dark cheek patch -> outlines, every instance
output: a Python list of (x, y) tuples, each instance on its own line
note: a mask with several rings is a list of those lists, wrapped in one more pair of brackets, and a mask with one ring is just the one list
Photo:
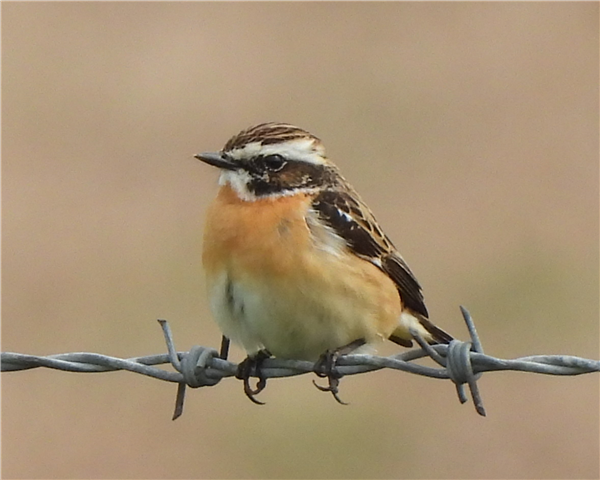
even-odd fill
[(251, 172), (252, 178), (248, 185), (249, 190), (257, 196), (262, 196), (290, 191), (299, 188), (306, 188), (330, 185), (334, 180), (334, 175), (324, 166), (290, 161), (283, 169), (277, 172)]

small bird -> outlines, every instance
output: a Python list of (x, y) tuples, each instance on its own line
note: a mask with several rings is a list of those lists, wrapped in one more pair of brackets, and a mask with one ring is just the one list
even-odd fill
[(281, 358), (316, 361), (316, 374), (329, 379), (329, 386), (320, 389), (332, 392), (337, 400), (339, 376), (335, 371), (335, 361), (339, 355), (349, 353), (366, 344), (370, 345), (388, 339), (407, 348), (412, 345), (410, 329), (415, 329), (428, 343), (449, 343), (453, 338), (430, 321), (418, 281), (391, 241), (383, 232), (371, 211), (332, 161), (327, 158), (322, 142), (309, 132), (287, 123), (264, 123), (249, 128), (232, 137), (220, 152), (197, 154), (195, 158), (220, 169), (219, 191), (208, 211), (204, 232), (203, 255), (211, 311), (224, 336), (239, 344), (246, 350), (249, 358), (239, 366), (238, 378), (244, 378), (244, 390), (251, 400), (266, 385), (261, 377), (256, 391), (247, 382), (253, 368), (256, 372), (263, 359), (271, 355)]

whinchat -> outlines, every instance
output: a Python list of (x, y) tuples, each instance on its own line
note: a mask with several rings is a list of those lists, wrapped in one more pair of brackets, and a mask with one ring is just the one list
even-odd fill
[[(199, 153), (196, 158), (220, 169), (219, 191), (208, 211), (204, 233), (203, 258), (212, 314), (226, 337), (242, 345), (251, 359), (266, 351), (275, 357), (316, 361), (332, 354), (347, 353), (364, 344), (374, 344), (386, 339), (407, 347), (412, 346), (410, 328), (414, 328), (429, 343), (449, 343), (453, 337), (429, 321), (420, 285), (408, 265), (382, 230), (371, 211), (332, 161), (327, 158), (322, 142), (307, 131), (285, 123), (264, 123), (244, 130), (230, 139), (219, 153)], [(326, 389), (336, 394), (337, 383), (329, 371), (330, 387)], [(253, 391), (245, 384), (246, 393), (252, 398)]]

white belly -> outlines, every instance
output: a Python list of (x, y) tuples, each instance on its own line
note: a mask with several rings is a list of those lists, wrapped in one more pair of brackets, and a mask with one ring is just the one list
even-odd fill
[(287, 285), (281, 282), (251, 282), (245, 279), (234, 279), (225, 272), (212, 283), (210, 295), (212, 312), (224, 335), (243, 346), (249, 355), (265, 347), (273, 356), (315, 361), (327, 350), (342, 347), (357, 339), (365, 339), (368, 344), (387, 338), (392, 331), (381, 332), (381, 316), (383, 312), (374, 306), (377, 299), (368, 298), (369, 292), (354, 291), (350, 282), (345, 285), (341, 275), (332, 283), (327, 279), (313, 279), (312, 284), (298, 285)]

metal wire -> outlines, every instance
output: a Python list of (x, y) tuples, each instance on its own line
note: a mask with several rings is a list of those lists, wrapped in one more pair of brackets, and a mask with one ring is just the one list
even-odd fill
[[(552, 375), (577, 375), (600, 371), (600, 361), (565, 355), (537, 355), (508, 360), (485, 355), (473, 321), (468, 311), (460, 307), (471, 338), (470, 343), (454, 340), (448, 345), (430, 345), (415, 331), (410, 331), (421, 348), (388, 357), (365, 355), (346, 355), (339, 357), (336, 363), (336, 372), (343, 376), (358, 374), (387, 368), (439, 379), (449, 379), (455, 384), (460, 403), (468, 401), (463, 386), (468, 386), (477, 412), (482, 416), (486, 414), (477, 384), (478, 378), (485, 372), (505, 370), (519, 371)], [(238, 365), (221, 358), (224, 353), (211, 348), (195, 346), (188, 352), (176, 352), (169, 324), (164, 320), (159, 320), (169, 353), (125, 359), (94, 353), (77, 352), (43, 356), (6, 352), (0, 353), (1, 372), (18, 371), (41, 367), (73, 372), (94, 373), (124, 370), (179, 384), (174, 419), (181, 415), (186, 386), (193, 388), (216, 385), (221, 379), (236, 376)], [(266, 379), (294, 376), (314, 372), (315, 365), (308, 361), (268, 358), (261, 363), (260, 376)], [(429, 357), (441, 367), (430, 367), (413, 362), (424, 357)], [(170, 363), (176, 371), (168, 371), (153, 366)], [(253, 369), (252, 376), (257, 376), (257, 372)]]

